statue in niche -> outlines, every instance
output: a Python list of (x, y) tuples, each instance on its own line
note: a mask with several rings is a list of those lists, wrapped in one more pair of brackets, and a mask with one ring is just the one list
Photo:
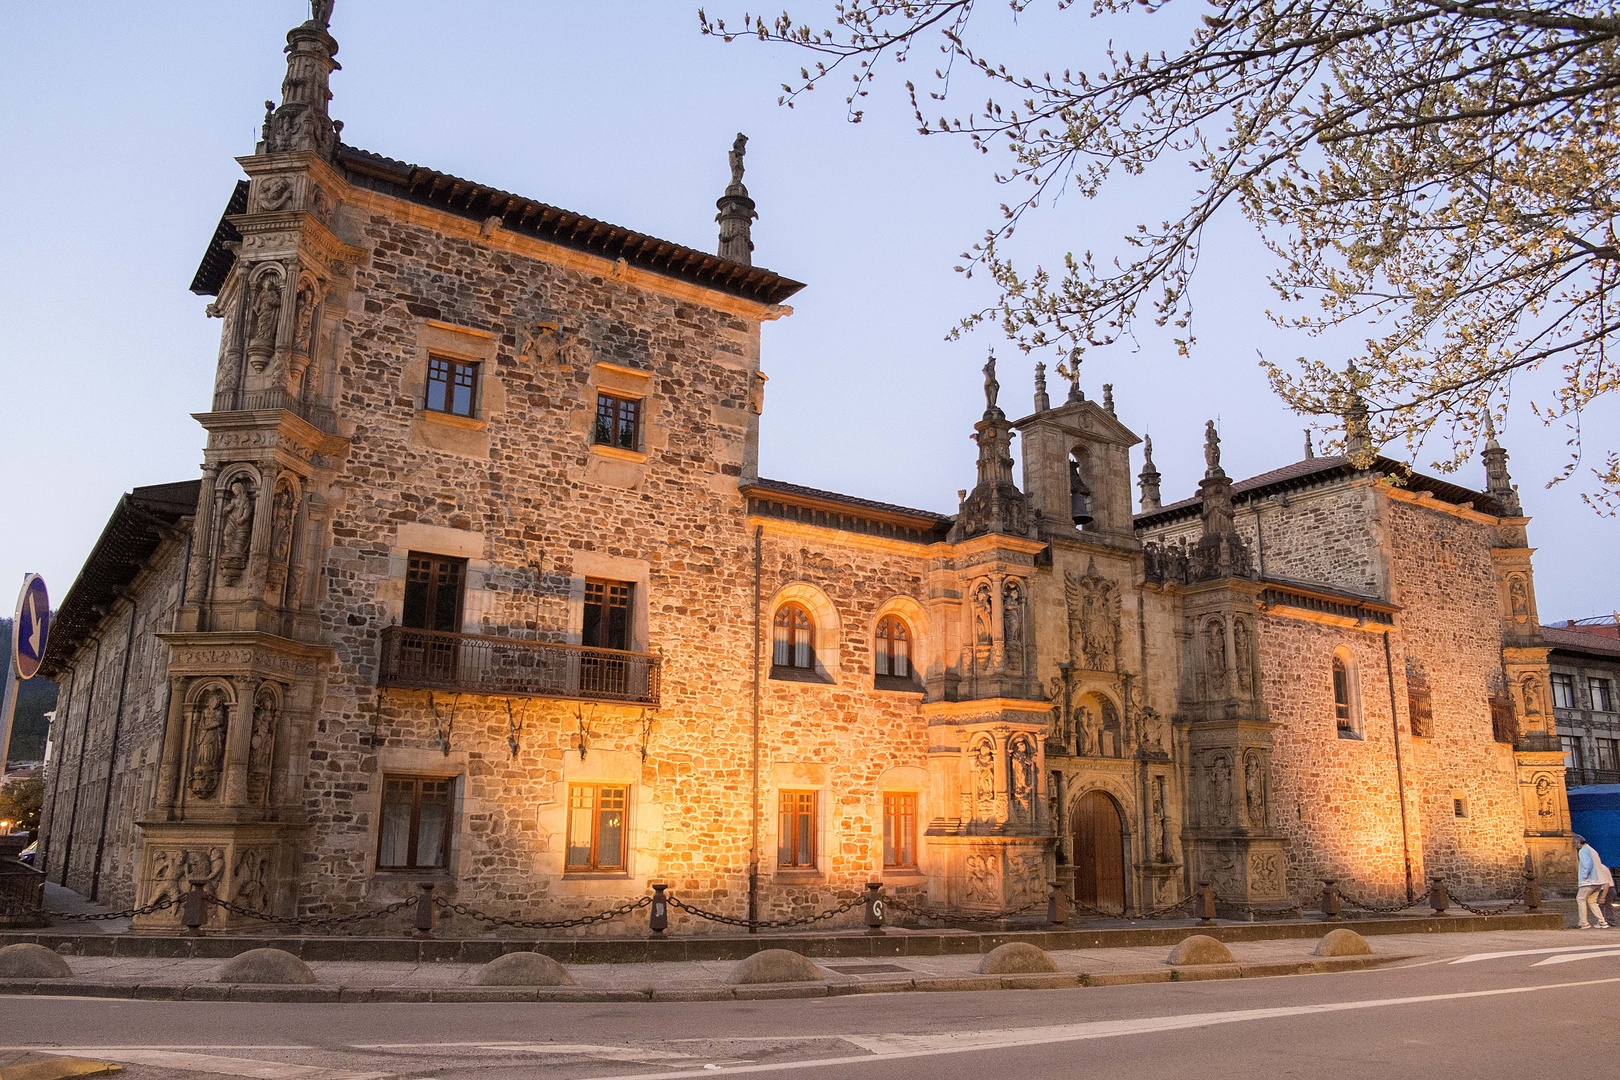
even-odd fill
[(1011, 791), (1013, 805), (1018, 818), (1025, 822), (1033, 820), (1035, 777), (1035, 759), (1033, 747), (1027, 735), (1016, 735), (1011, 741), (1009, 748)]
[(223, 322), (215, 388), (216, 395), (233, 391), (237, 388), (239, 380), (238, 327), (238, 311), (233, 303), (220, 311), (216, 305), (210, 305), (210, 310), (221, 317)]
[(239, 476), (230, 483), (222, 515), (220, 563), (222, 577), (225, 583), (233, 585), (239, 582), (248, 562), (254, 514), (254, 493), (248, 478)]
[(256, 371), (263, 371), (275, 350), (278, 333), (282, 302), (280, 278), (274, 274), (265, 274), (258, 280), (250, 307), (247, 353)]
[(1211, 817), (1215, 824), (1224, 826), (1229, 824), (1232, 800), (1232, 766), (1226, 755), (1218, 755), (1211, 763), (1208, 769)]
[(1022, 587), (1016, 579), (1009, 579), (1004, 584), (1003, 613), (1005, 652), (1007, 667), (1015, 671), (1022, 669), (1025, 618)]
[(996, 361), (992, 352), (988, 358), (983, 370), (984, 376), (984, 389), (987, 405), (986, 413), (994, 413), (997, 409), (997, 402), (1000, 387), (996, 377)]
[(1263, 829), (1266, 825), (1266, 810), (1264, 784), (1263, 763), (1260, 755), (1251, 753), (1245, 757), (1245, 773), (1244, 777), (1247, 814), (1252, 826)]
[(198, 702), (193, 726), (192, 759), (189, 784), (191, 793), (196, 798), (204, 799), (212, 797), (218, 788), (222, 771), (229, 717), (229, 707), (224, 692), (217, 688), (207, 692)]
[(285, 568), (289, 559), (292, 542), (292, 530), (295, 500), (291, 487), (284, 482), (277, 486), (273, 499), (271, 525), (271, 562), (273, 568)]
[(1155, 709), (1145, 706), (1141, 710), (1141, 718), (1142, 738), (1143, 744), (1156, 749), (1163, 749), (1161, 718)]
[(1079, 752), (1081, 756), (1100, 756), (1100, 726), (1095, 715), (1089, 706), (1082, 705), (1076, 711), (1076, 725), (1079, 744)]
[(1536, 780), (1535, 789), (1537, 801), (1538, 815), (1544, 817), (1551, 817), (1556, 815), (1556, 804), (1553, 792), (1553, 785), (1547, 776), (1541, 776)]
[(1252, 673), (1252, 655), (1250, 635), (1246, 619), (1235, 619), (1233, 628), (1235, 660), (1237, 683), (1241, 689), (1246, 690), (1250, 688)]
[(986, 820), (993, 820), (995, 816), (996, 801), (995, 780), (995, 758), (994, 749), (989, 739), (985, 737), (975, 746), (972, 759), (974, 796), (975, 800), (975, 817)]
[(1159, 862), (1170, 862), (1169, 847), (1170, 843), (1168, 819), (1166, 809), (1166, 781), (1164, 776), (1155, 776), (1153, 789), (1151, 841), (1157, 843), (1157, 858)]
[(1539, 716), (1541, 712), (1539, 689), (1538, 681), (1532, 676), (1526, 676), (1522, 681), (1522, 690), (1526, 717)]
[(1528, 593), (1524, 578), (1519, 575), (1514, 575), (1509, 578), (1509, 592), (1511, 612), (1514, 618), (1519, 622), (1524, 623), (1528, 618), (1529, 610)]
[(300, 285), (296, 296), (295, 319), (295, 328), (293, 340), (293, 351), (302, 356), (308, 356), (310, 352), (314, 316), (316, 304), (316, 291), (312, 282), (306, 281)]
[(270, 693), (263, 693), (255, 700), (250, 740), (248, 792), (251, 799), (258, 801), (263, 798), (267, 790), (273, 765), (275, 727), (277, 715), (275, 698)]
[(974, 631), (976, 644), (985, 650), (993, 644), (992, 615), (992, 593), (990, 581), (979, 582), (974, 591), (973, 604)]
[(239, 906), (255, 911), (267, 911), (269, 907), (268, 879), (269, 875), (268, 857), (256, 849), (249, 849), (240, 854), (234, 875), (234, 894), (232, 902)]
[(1204, 627), (1204, 664), (1209, 683), (1209, 696), (1217, 696), (1221, 694), (1225, 686), (1226, 662), (1223, 627), (1219, 619), (1211, 619)]
[[(1118, 711), (1110, 700), (1103, 699), (1100, 706), (1098, 750), (1099, 756), (1121, 757), (1123, 752), (1123, 733)], [(1113, 735), (1110, 746), (1106, 735)]]
[(1120, 597), (1116, 584), (1098, 574), (1093, 558), (1083, 576), (1070, 571), (1065, 576), (1065, 588), (1069, 619), (1071, 657), (1078, 659), (1086, 670), (1111, 671), (1116, 669), (1118, 652)]

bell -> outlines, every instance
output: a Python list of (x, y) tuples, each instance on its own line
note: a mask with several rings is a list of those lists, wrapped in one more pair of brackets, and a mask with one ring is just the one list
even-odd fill
[(1072, 488), (1071, 493), (1071, 515), (1075, 526), (1083, 526), (1092, 522), (1093, 517), (1089, 509), (1088, 493), (1083, 486)]

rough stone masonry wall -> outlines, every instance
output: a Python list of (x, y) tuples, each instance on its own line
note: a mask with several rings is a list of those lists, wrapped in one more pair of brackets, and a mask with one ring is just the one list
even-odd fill
[[(693, 902), (741, 915), (746, 899), (752, 546), (735, 485), (743, 457), (747, 396), (757, 355), (757, 329), (741, 318), (614, 279), (537, 261), (377, 212), (359, 222), (355, 238), (374, 253), (357, 271), (345, 325), (351, 348), (339, 360), (339, 415), (355, 425), (351, 448), (341, 464), (321, 618), (338, 657), (312, 741), (304, 796), (309, 825), (300, 885), (300, 909), (344, 913), (396, 894), (408, 883), (374, 872), (381, 774), (386, 770), (459, 776), (458, 839), (447, 890), (477, 908), (532, 918), (564, 918), (644, 895), (646, 881), (664, 879)], [(403, 692), (377, 693), (379, 633), (389, 617), (391, 548), (402, 523), (443, 526), (479, 537), (491, 582), (517, 593), (538, 583), (541, 595), (497, 599), (488, 632), (552, 638), (569, 632), (559, 586), (607, 560), (645, 566), (648, 647), (663, 656), (663, 699), (643, 762), (639, 716), (629, 710), (530, 702), (517, 758), (510, 752), (505, 702), (437, 693)], [(423, 317), (494, 334), (492, 372), (506, 400), (488, 419), (489, 458), (459, 455), (412, 442), (412, 402), (400, 384)], [(595, 402), (585, 384), (598, 360), (650, 373), (650, 424), (668, 432), (632, 487), (594, 483), (587, 433)], [(637, 850), (629, 876), (564, 881), (560, 873), (566, 782), (583, 778), (632, 783), (631, 827)], [(555, 321), (564, 344), (554, 359), (521, 357), (517, 328)], [(455, 711), (447, 756), (437, 734)], [(590, 730), (585, 757), (572, 748), (583, 725)]]
[[(141, 834), (135, 823), (154, 805), (167, 709), (167, 646), (156, 635), (172, 628), (184, 566), (184, 543), (164, 542), (128, 591), (135, 598), (136, 616), (127, 685), (123, 688), (122, 719), (118, 720), (120, 689), (132, 605), (120, 601), (100, 623), (101, 650), (91, 641), (79, 650), (58, 682), (69, 689), (52, 732), (52, 765), (46, 778), (46, 807), (42, 828), (46, 858), (43, 868), (52, 882), (64, 882), (63, 862), (68, 859), (64, 884), (88, 896), (94, 878), (98, 900), (120, 908), (134, 905)], [(103, 852), (99, 876), (94, 872), (98, 839)], [(113, 742), (115, 722), (118, 729), (116, 747)], [(103, 806), (108, 816), (102, 829)]]
[[(1463, 899), (1513, 894), (1521, 884), (1524, 820), (1511, 747), (1494, 741), (1488, 699), (1501, 674), (1500, 609), (1490, 550), (1496, 534), (1492, 526), (1383, 496), (1381, 509), (1387, 536), (1394, 602), (1402, 606), (1394, 658), (1398, 699), (1406, 733), (1407, 671), (1421, 672), (1432, 697), (1432, 736), (1409, 740), (1408, 786), (1414, 833), (1421, 836), (1425, 867), (1429, 875), (1445, 874)], [(1468, 816), (1459, 819), (1452, 808), (1454, 792), (1464, 797)]]

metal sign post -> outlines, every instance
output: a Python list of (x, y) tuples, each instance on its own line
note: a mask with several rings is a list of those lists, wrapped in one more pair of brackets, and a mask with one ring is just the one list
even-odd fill
[(19, 598), (13, 626), (5, 699), (0, 721), (0, 784), (4, 778), (15, 711), (21, 682), (37, 675), (45, 653), (50, 617), (48, 593), (43, 579), (35, 574), (26, 574)]

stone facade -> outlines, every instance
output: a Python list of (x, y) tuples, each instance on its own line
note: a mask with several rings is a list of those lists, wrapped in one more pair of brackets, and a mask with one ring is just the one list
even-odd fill
[(1620, 783), (1620, 624), (1610, 618), (1541, 626), (1542, 637), (1553, 647), (1549, 655), (1551, 703), (1571, 785)]
[[(846, 901), (875, 879), (912, 904), (968, 915), (1040, 911), (1055, 879), (1095, 909), (1139, 912), (1174, 903), (1207, 879), (1231, 913), (1285, 908), (1336, 875), (1355, 896), (1384, 902), (1443, 872), (1466, 893), (1511, 893), (1527, 849), (1551, 872), (1568, 853), (1561, 765), (1544, 715), (1545, 651), (1535, 633), (1529, 558), (1516, 501), (1324, 457), (1235, 485), (1221, 470), (1213, 428), (1199, 498), (1180, 503), (1131, 512), (1131, 429), (1077, 386), (1054, 408), (1040, 379), (1031, 414), (1011, 421), (988, 363), (976, 479), (955, 515), (932, 514), (759, 478), (761, 325), (799, 285), (752, 264), (754, 204), (742, 184), (743, 138), (721, 203), (721, 258), (345, 146), (326, 109), (335, 45), (321, 15), (289, 33), (289, 81), (197, 275), (224, 326), (201, 475), (188, 510), (148, 523), (137, 557), (97, 550), (67, 598), (48, 661), (65, 694), (47, 806), (45, 868), (57, 881), (145, 904), (196, 882), (241, 908), (285, 914), (351, 916), (414, 895), (418, 882), (491, 915), (562, 920), (637, 899), (663, 881), (684, 901), (735, 918), (794, 919)], [(136, 605), (128, 676), (119, 649)], [(109, 764), (119, 785), (99, 826)], [(141, 918), (148, 930), (174, 926), (167, 910)], [(717, 929), (677, 913), (676, 930)], [(85, 848), (105, 851), (98, 879)]]

